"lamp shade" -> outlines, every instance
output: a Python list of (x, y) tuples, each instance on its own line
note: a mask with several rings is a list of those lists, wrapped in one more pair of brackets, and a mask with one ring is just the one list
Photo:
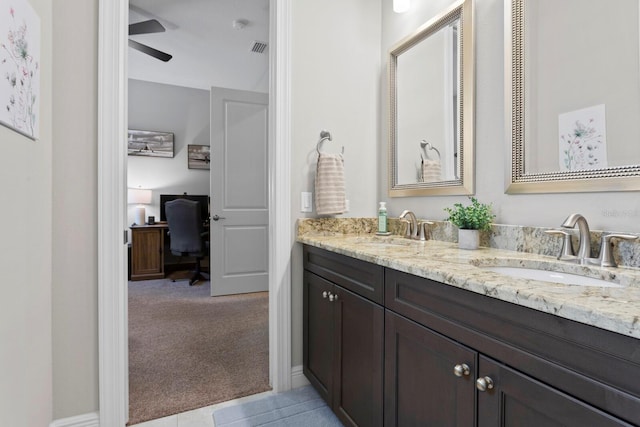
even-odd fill
[(148, 189), (132, 188), (128, 188), (128, 204), (150, 204), (152, 197), (152, 191)]
[(411, 0), (393, 0), (393, 8), (394, 12), (399, 13), (403, 13), (409, 10), (410, 8), (410, 4)]

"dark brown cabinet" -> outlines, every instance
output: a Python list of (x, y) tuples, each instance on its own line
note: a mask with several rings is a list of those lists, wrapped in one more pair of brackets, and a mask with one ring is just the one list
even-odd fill
[(334, 283), (309, 271), (304, 272), (304, 373), (345, 426), (382, 426), (383, 369), (383, 352), (384, 312), (381, 306)]
[(328, 296), (334, 289), (333, 284), (315, 275), (305, 272), (303, 293), (304, 307), (304, 373), (326, 402), (331, 403), (333, 378), (334, 348), (334, 306), (329, 303)]
[[(475, 372), (477, 353), (426, 328), (387, 310), (385, 317), (385, 426), (444, 426), (466, 427), (473, 426), (475, 415), (475, 386), (473, 376)], [(454, 374), (454, 368), (458, 369), (458, 376)]]
[[(304, 312), (304, 372), (346, 425), (425, 426), (529, 427), (640, 426), (640, 340), (416, 276), (315, 248), (305, 247)], [(384, 390), (378, 385), (384, 375)]]
[(135, 226), (131, 227), (131, 237), (132, 241), (131, 248), (131, 280), (144, 280), (159, 279), (164, 277), (164, 256), (163, 252), (164, 246), (164, 234), (167, 228), (166, 224), (162, 225), (153, 225)]
[(508, 426), (529, 427), (582, 427), (586, 426), (595, 427), (632, 426), (623, 421), (549, 386), (488, 358), (481, 356), (479, 373), (483, 381), (492, 383), (492, 387), (478, 393), (478, 427)]

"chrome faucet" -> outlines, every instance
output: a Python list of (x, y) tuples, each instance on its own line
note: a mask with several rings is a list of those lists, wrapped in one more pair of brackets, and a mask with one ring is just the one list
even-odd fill
[(406, 216), (409, 216), (410, 220), (407, 227), (406, 237), (413, 239), (418, 239), (418, 224), (417, 219), (415, 215), (412, 211), (408, 210), (404, 210), (399, 217), (401, 219), (405, 219)]
[[(569, 228), (574, 228), (577, 223), (580, 237), (579, 249), (577, 257), (571, 257), (569, 250), (565, 251), (567, 243), (570, 244), (570, 238), (565, 235), (565, 243), (563, 246), (563, 253), (557, 258), (562, 259), (574, 259), (581, 264), (591, 264), (598, 265), (602, 267), (616, 267), (617, 265), (614, 259), (612, 249), (612, 239), (636, 240), (638, 236), (629, 234), (617, 233), (604, 234), (601, 238), (600, 252), (597, 258), (591, 258), (591, 244), (590, 231), (586, 219), (580, 214), (572, 214), (563, 222), (562, 227)], [(549, 234), (555, 234), (552, 230)]]
[(577, 256), (579, 262), (582, 264), (586, 263), (591, 257), (591, 240), (589, 227), (586, 219), (580, 214), (575, 213), (568, 216), (561, 226), (567, 228), (574, 228), (577, 223), (579, 231), (579, 248)]

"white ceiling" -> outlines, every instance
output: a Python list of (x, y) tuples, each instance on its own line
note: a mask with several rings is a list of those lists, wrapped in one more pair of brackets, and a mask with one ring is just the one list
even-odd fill
[[(267, 92), (268, 88), (268, 48), (261, 54), (251, 52), (254, 41), (268, 42), (269, 26), (269, 0), (130, 0), (130, 24), (155, 18), (166, 28), (166, 32), (131, 36), (133, 40), (173, 55), (172, 59), (166, 63), (129, 47), (129, 78), (203, 89), (208, 89), (212, 86)], [(242, 30), (234, 29), (232, 22), (239, 19), (247, 20), (249, 24)]]

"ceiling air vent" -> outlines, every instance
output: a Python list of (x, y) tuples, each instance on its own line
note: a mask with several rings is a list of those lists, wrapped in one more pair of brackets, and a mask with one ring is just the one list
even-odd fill
[(252, 45), (250, 51), (256, 53), (263, 53), (265, 50), (267, 46), (267, 43), (258, 41), (254, 41)]

